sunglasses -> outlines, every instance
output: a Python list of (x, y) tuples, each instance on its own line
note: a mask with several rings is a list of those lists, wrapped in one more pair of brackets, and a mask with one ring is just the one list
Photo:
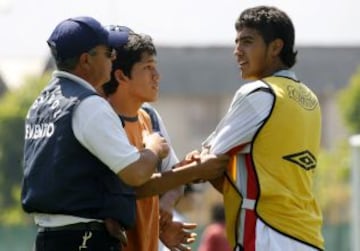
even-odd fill
[[(110, 60), (114, 60), (116, 59), (117, 53), (115, 49), (109, 49), (109, 48), (104, 51), (103, 51), (105, 56), (108, 58), (112, 59)], [(94, 48), (92, 49), (87, 53), (92, 56), (93, 56), (97, 55), (98, 51)]]

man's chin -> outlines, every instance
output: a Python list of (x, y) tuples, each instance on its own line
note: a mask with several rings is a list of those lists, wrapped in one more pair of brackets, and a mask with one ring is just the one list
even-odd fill
[(155, 102), (158, 100), (158, 95), (157, 97), (146, 99), (144, 102), (150, 103)]
[(242, 72), (241, 71), (240, 77), (241, 75), (242, 80), (247, 81), (253, 81), (259, 79), (254, 76), (246, 74)]

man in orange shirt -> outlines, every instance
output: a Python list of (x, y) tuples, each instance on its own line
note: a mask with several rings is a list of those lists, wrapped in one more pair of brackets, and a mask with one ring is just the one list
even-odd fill
[[(172, 148), (169, 154), (161, 163), (161, 167), (158, 173), (153, 175), (152, 179), (136, 189), (138, 199), (137, 204), (136, 224), (133, 229), (127, 232), (128, 244), (124, 251), (157, 251), (159, 237), (170, 250), (192, 250), (185, 245), (194, 240), (193, 235), (186, 230), (196, 227), (196, 224), (187, 224), (172, 221), (169, 215), (178, 197), (182, 195), (182, 185), (197, 180), (208, 180), (222, 175), (228, 158), (224, 156), (206, 155), (197, 161), (178, 164), (178, 160)], [(109, 26), (111, 46), (117, 51), (117, 58), (113, 63), (112, 80), (103, 86), (103, 92), (121, 120), (130, 142), (139, 149), (143, 149), (143, 135), (153, 132), (150, 115), (142, 107), (145, 102), (154, 102), (158, 96), (160, 75), (157, 69), (156, 50), (152, 40), (149, 36), (136, 34), (127, 27), (119, 26)], [(159, 130), (169, 143), (169, 138), (161, 118), (158, 113), (153, 111), (159, 122)], [(159, 201), (159, 194), (163, 195)]]

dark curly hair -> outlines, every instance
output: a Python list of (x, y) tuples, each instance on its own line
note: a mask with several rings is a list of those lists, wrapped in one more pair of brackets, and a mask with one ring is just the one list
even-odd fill
[(284, 46), (280, 54), (280, 57), (284, 64), (291, 68), (296, 62), (297, 51), (294, 50), (295, 34), (295, 30), (293, 24), (291, 20), (286, 13), (282, 11), (275, 7), (265, 6), (259, 6), (244, 10), (240, 15), (236, 21), (235, 25), (235, 29), (239, 31), (244, 28), (249, 28), (257, 30), (264, 40), (266, 44), (268, 44), (276, 39), (280, 39), (284, 42)]

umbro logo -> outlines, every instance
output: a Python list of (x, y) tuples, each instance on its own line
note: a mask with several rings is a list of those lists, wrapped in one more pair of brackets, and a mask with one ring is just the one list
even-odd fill
[(312, 169), (316, 167), (317, 161), (315, 157), (310, 151), (306, 150), (301, 152), (285, 156), (282, 158), (284, 159), (294, 163), (303, 168), (306, 170), (308, 170)]

